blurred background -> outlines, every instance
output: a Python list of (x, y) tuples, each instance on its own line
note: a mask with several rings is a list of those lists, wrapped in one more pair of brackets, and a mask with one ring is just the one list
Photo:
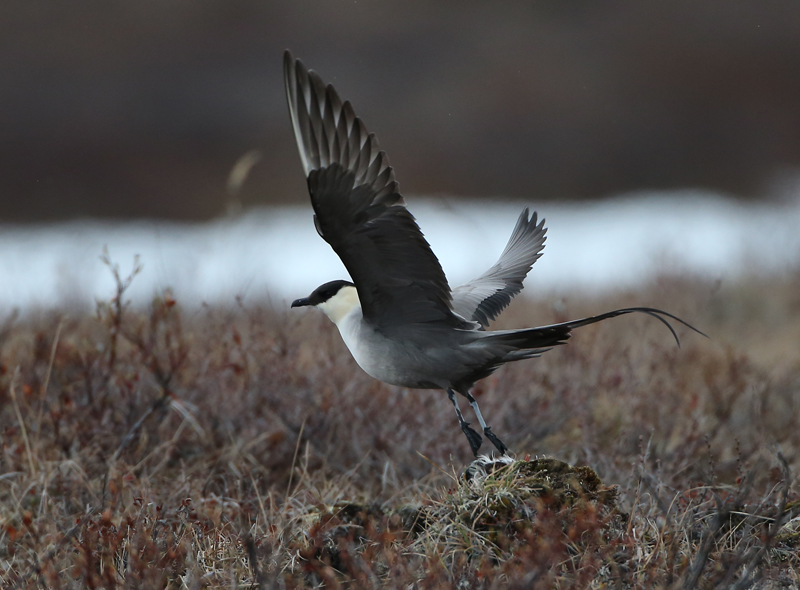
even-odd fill
[[(9, 223), (66, 221), (55, 245), (96, 237), (83, 248), (94, 264), (103, 244), (119, 242), (125, 226), (80, 224), (74, 220), (151, 220), (148, 246), (131, 233), (115, 251), (125, 257), (152, 247), (165, 266), (174, 257), (166, 245), (176, 230), (166, 222), (205, 222), (268, 205), (304, 207), (302, 223), (310, 226), (308, 201), (286, 109), (282, 79), (282, 52), (288, 47), (348, 98), (389, 155), (405, 196), (438, 196), (448, 205), (468, 197), (534, 203), (547, 218), (592, 199), (646, 193), (648, 202), (668, 203), (680, 220), (691, 216), (697, 201), (744, 207), (737, 218), (743, 229), (756, 207), (797, 201), (800, 184), (800, 3), (783, 0), (655, 0), (459, 2), (419, 0), (368, 2), (330, 0), (191, 2), (82, 0), (66, 3), (25, 0), (0, 4), (0, 223), (5, 223), (3, 283), (26, 283), (9, 264), (53, 275), (54, 291), (84, 288), (90, 279), (71, 268), (79, 260), (73, 250), (66, 261), (63, 248), (31, 258), (35, 243), (21, 244), (31, 231)], [(234, 191), (227, 184), (237, 161), (250, 171)], [(515, 204), (504, 220), (500, 248), (521, 206)], [(759, 231), (769, 235), (771, 225), (792, 217), (779, 210)], [(185, 266), (163, 271), (163, 283), (187, 271)], [(213, 227), (220, 245), (229, 236), (219, 224)], [(15, 292), (7, 301), (25, 301), (27, 291)], [(780, 243), (771, 249), (786, 252), (797, 245)]]
[(773, 194), (797, 177), (800, 166), (800, 3), (783, 0), (652, 0), (467, 2), (315, 0), (276, 2), (248, 0), (163, 2), (159, 0), (51, 2), (30, 0), (2, 2), (0, 11), (0, 218), (4, 221), (59, 219), (82, 216), (208, 219), (226, 211), (226, 179), (236, 160), (252, 149), (262, 155), (238, 196), (244, 206), (306, 201), (287, 114), (281, 79), (282, 52), (287, 47), (336, 86), (387, 149), (404, 193), (549, 199), (586, 199), (639, 189), (701, 187), (750, 198)]

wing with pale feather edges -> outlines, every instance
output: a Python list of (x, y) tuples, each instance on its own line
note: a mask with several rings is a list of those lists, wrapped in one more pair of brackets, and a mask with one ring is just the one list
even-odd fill
[(541, 255), (544, 246), (546, 229), (543, 220), (537, 224), (537, 215), (536, 211), (529, 219), (529, 209), (525, 208), (519, 218), (508, 242), (498, 261), (488, 270), (479, 277), (453, 290), (453, 308), (456, 313), (468, 319), (479, 322), (483, 329), (487, 327), (522, 289), (524, 280), (534, 263)]

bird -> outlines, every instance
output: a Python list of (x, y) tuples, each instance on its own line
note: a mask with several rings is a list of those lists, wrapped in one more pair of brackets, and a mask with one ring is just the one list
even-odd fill
[(456, 394), (465, 397), (473, 410), (483, 434), (503, 457), (511, 451), (486, 422), (471, 391), (474, 385), (507, 363), (538, 357), (552, 348), (567, 342), (573, 329), (630, 313), (646, 313), (665, 324), (680, 347), (680, 341), (669, 319), (702, 333), (675, 315), (650, 307), (624, 308), (581, 319), (533, 328), (486, 330), (491, 323), (523, 288), (523, 281), (543, 251), (546, 238), (545, 221), (525, 208), (519, 216), (506, 246), (496, 263), (475, 279), (451, 290), (441, 266), (405, 202), (386, 154), (347, 101), (342, 101), (337, 91), (287, 50), (284, 55), (284, 80), (290, 118), (310, 196), (316, 230), (342, 260), (351, 280), (335, 280), (321, 285), (308, 296), (294, 300), (290, 307), (317, 307), (333, 322), (358, 365), (374, 379), (405, 388), (445, 390), (473, 454), (478, 457), (483, 438), (462, 415)]

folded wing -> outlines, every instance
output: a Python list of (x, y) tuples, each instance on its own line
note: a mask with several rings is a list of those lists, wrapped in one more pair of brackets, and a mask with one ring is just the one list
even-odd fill
[(307, 69), (287, 51), (284, 57), (284, 76), (290, 114), (315, 213), (314, 222), (320, 236), (328, 242), (344, 263), (357, 289), (365, 319), (386, 330), (411, 323), (440, 323), (455, 327), (467, 327), (473, 325), (453, 313), (449, 286), (441, 266), (404, 203), (386, 154), (379, 149), (377, 140), (355, 114), (349, 102), (342, 102), (334, 88), (324, 84), (316, 73)]
[(529, 219), (529, 209), (525, 208), (518, 219), (507, 245), (497, 262), (481, 276), (453, 290), (453, 307), (455, 312), (467, 319), (479, 322), (484, 329), (507, 307), (513, 297), (522, 290), (524, 280), (534, 263), (541, 255), (544, 246), (546, 229), (543, 220), (537, 223), (537, 215), (535, 211)]

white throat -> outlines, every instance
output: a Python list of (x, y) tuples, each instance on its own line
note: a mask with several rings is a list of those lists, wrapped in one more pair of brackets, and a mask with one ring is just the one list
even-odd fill
[(317, 305), (338, 327), (341, 321), (352, 312), (356, 308), (361, 306), (355, 286), (344, 286), (333, 297)]

